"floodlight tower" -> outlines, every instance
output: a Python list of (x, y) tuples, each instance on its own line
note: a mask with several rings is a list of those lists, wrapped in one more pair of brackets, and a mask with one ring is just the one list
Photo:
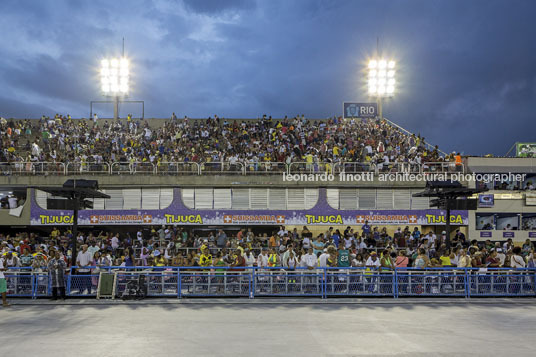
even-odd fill
[(114, 98), (114, 119), (119, 119), (119, 103), (120, 99), (127, 97), (129, 92), (129, 60), (123, 56), (120, 58), (106, 58), (101, 61), (101, 68), (100, 73), (102, 94), (105, 96)]
[(367, 68), (368, 76), (367, 80), (368, 82), (368, 95), (376, 98), (378, 105), (378, 114), (381, 120), (383, 119), (382, 108), (382, 99), (388, 97), (394, 96), (396, 85), (396, 81), (395, 77), (396, 73), (396, 63), (394, 60), (381, 57), (377, 57), (369, 60)]

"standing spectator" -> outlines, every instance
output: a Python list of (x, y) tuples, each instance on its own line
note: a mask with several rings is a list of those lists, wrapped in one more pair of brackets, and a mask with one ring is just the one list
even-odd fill
[(245, 257), (246, 266), (251, 267), (253, 267), (256, 262), (256, 260), (253, 254), (249, 248), (246, 248), (245, 250), (245, 254), (244, 259)]
[(337, 254), (338, 260), (338, 266), (341, 267), (349, 267), (350, 265), (350, 254), (349, 250), (345, 248), (343, 243), (342, 242), (339, 246), (338, 255)]
[(510, 266), (517, 269), (520, 268), (524, 268), (527, 266), (526, 265), (525, 261), (521, 255), (521, 248), (519, 247), (514, 247), (512, 251), (513, 253), (510, 260)]
[(4, 271), (7, 271), (7, 267), (5, 266), (4, 259), (3, 257), (0, 257), (0, 293), (2, 297), (2, 303), (3, 307), (11, 306), (10, 305), (7, 301), (7, 285), (4, 273)]
[(395, 266), (390, 256), (389, 250), (385, 249), (382, 254), (382, 258), (381, 256), (380, 262), (382, 269), (393, 270)]
[(457, 266), (461, 268), (467, 268), (472, 266), (471, 263), (472, 265), (471, 257), (468, 255), (467, 254), (465, 249), (462, 249), (459, 251), (460, 253)]
[(260, 268), (265, 268), (269, 266), (269, 264), (267, 250), (266, 248), (263, 248), (261, 252), (257, 258), (257, 266)]
[(59, 291), (61, 300), (65, 300), (65, 277), (64, 277), (66, 266), (67, 266), (65, 260), (61, 258), (61, 255), (59, 251), (56, 251), (54, 255), (48, 262), (47, 267), (49, 272), (50, 282), (52, 287), (52, 291), (53, 295), (52, 300), (57, 300)]
[(221, 229), (220, 229), (216, 238), (216, 242), (219, 249), (224, 248), (227, 246), (228, 240), (226, 233)]
[(318, 261), (317, 257), (315, 256), (313, 252), (313, 248), (308, 248), (308, 253), (302, 256), (303, 264), (308, 270), (312, 270), (316, 268)]
[(92, 255), (88, 250), (88, 244), (83, 244), (82, 247), (82, 251), (78, 252), (76, 263), (78, 267), (77, 271), (78, 275), (86, 275), (88, 276), (79, 277), (80, 281), (80, 291), (84, 294), (91, 293), (91, 282), (90, 271), (89, 267), (93, 259)]
[(404, 250), (400, 250), (396, 259), (395, 264), (397, 268), (405, 268), (407, 267), (409, 262), (409, 258), (405, 255), (405, 251)]

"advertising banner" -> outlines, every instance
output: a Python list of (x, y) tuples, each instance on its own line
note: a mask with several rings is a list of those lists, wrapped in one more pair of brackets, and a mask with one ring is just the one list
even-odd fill
[[(228, 209), (196, 210), (186, 207), (182, 202), (180, 189), (175, 188), (173, 201), (168, 208), (156, 210), (80, 210), (78, 222), (81, 225), (206, 225), (351, 225), (363, 225), (367, 220), (369, 224), (380, 225), (445, 225), (445, 211), (436, 209), (422, 210), (337, 210), (327, 204), (325, 188), (320, 189), (318, 201), (314, 207), (308, 210), (232, 210)], [(35, 196), (32, 192), (30, 225), (72, 225), (72, 211), (66, 210), (47, 210), (39, 206), (35, 200)], [(451, 215), (451, 225), (468, 225), (468, 211), (462, 210), (452, 210)]]
[(378, 114), (378, 110), (377, 103), (365, 103), (343, 102), (343, 116), (345, 119), (356, 118), (375, 118)]
[(516, 156), (519, 157), (536, 157), (536, 143), (516, 143)]
[(493, 207), (494, 205), (494, 194), (479, 194), (478, 202), (478, 206), (479, 208), (486, 207)]
[(492, 232), (490, 231), (481, 231), (480, 233), (480, 237), (483, 238), (491, 238), (492, 236)]

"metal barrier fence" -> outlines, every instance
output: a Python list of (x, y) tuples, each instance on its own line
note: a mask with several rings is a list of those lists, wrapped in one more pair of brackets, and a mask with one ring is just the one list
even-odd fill
[(465, 173), (465, 165), (457, 165), (453, 162), (430, 162), (422, 164), (397, 163), (381, 164), (376, 164), (365, 162), (293, 162), (289, 164), (281, 162), (236, 163), (224, 162), (162, 162), (154, 164), (149, 162), (89, 162), (85, 163), (75, 162), (64, 163), (60, 162), (0, 162), (0, 174), (7, 175), (73, 175), (86, 174), (103, 175), (132, 174), (151, 175), (203, 175), (224, 174), (247, 175), (294, 174), (337, 174), (341, 173), (352, 174), (372, 172), (409, 173)]
[[(515, 269), (497, 268), (489, 269), (467, 268), (434, 268), (426, 269), (400, 268), (380, 271), (367, 268), (319, 268), (310, 270), (303, 268), (290, 269), (286, 268), (267, 268), (245, 267), (241, 268), (215, 267), (110, 267), (104, 269), (94, 269), (86, 273), (76, 273), (76, 269), (71, 268), (66, 276), (66, 295), (73, 297), (96, 297), (100, 271), (115, 273), (115, 295), (121, 297), (129, 282), (144, 277), (144, 295), (152, 297), (253, 297), (274, 296), (303, 297), (308, 296), (325, 298), (334, 297), (365, 297), (369, 296), (398, 298), (403, 297), (433, 296), (444, 297), (536, 297), (536, 269)], [(34, 271), (30, 268), (11, 268), (6, 273), (8, 296), (37, 298), (50, 296), (52, 291), (48, 272)]]

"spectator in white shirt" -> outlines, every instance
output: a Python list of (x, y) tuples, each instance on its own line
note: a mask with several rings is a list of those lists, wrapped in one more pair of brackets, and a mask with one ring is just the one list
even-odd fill
[(327, 259), (329, 258), (329, 254), (327, 253), (327, 249), (324, 249), (323, 253), (322, 253), (318, 259), (318, 264), (320, 268), (326, 268), (327, 266)]
[(310, 270), (315, 269), (318, 263), (318, 260), (316, 256), (315, 256), (313, 252), (313, 248), (308, 248), (308, 253), (302, 256), (303, 266), (306, 268)]
[(117, 235), (117, 234), (113, 236), (111, 240), (111, 246), (114, 251), (119, 247), (119, 239)]
[(83, 244), (82, 247), (82, 251), (78, 252), (76, 263), (79, 267), (78, 270), (78, 274), (83, 276), (77, 278), (78, 282), (77, 282), (80, 287), (80, 292), (83, 294), (91, 293), (91, 289), (92, 285), (91, 276), (89, 276), (90, 269), (88, 268), (91, 264), (93, 257), (88, 250), (88, 244)]
[(246, 266), (251, 267), (253, 267), (256, 262), (256, 260), (252, 252), (248, 249), (247, 250), (246, 248), (244, 257), (246, 265)]
[(84, 244), (83, 246), (82, 244), (82, 251), (78, 252), (76, 262), (79, 267), (77, 272), (82, 272), (86, 273), (89, 272), (89, 269), (84, 267), (89, 266), (93, 258), (92, 254), (88, 250), (88, 245)]
[(524, 259), (521, 255), (521, 247), (514, 247), (513, 250), (513, 255), (511, 256), (510, 265), (513, 268), (525, 268), (526, 264)]
[(265, 268), (268, 267), (268, 257), (267, 250), (268, 249), (264, 248), (263, 249), (257, 258), (257, 266), (261, 268)]
[(377, 253), (373, 251), (370, 255), (365, 264), (367, 268), (375, 269), (379, 268), (381, 264), (380, 261), (377, 256)]

